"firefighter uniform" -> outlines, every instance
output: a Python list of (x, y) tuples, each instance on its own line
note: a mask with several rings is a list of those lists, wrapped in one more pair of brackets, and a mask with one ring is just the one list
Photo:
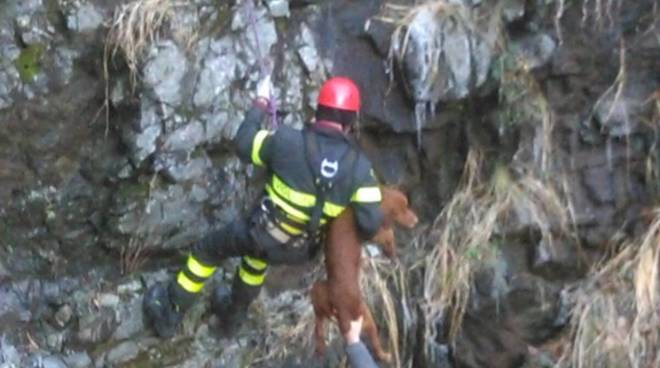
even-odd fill
[[(228, 300), (214, 307), (224, 323), (242, 319), (249, 304), (257, 295), (264, 282), (269, 264), (296, 264), (311, 260), (322, 244), (324, 231), (329, 221), (337, 216), (349, 205), (354, 209), (359, 231), (365, 239), (371, 238), (381, 225), (383, 215), (380, 209), (381, 193), (369, 161), (343, 131), (329, 128), (318, 122), (301, 130), (283, 126), (273, 131), (260, 128), (267, 115), (263, 104), (255, 102), (242, 123), (234, 140), (239, 158), (267, 170), (267, 181), (264, 192), (247, 217), (238, 219), (219, 230), (210, 233), (193, 246), (185, 264), (167, 290), (152, 288), (145, 298), (145, 308), (159, 335), (168, 336), (173, 334), (183, 312), (190, 306), (220, 262), (228, 257), (241, 257)], [(346, 112), (325, 109), (332, 116), (341, 116)], [(169, 303), (172, 311), (162, 306)]]

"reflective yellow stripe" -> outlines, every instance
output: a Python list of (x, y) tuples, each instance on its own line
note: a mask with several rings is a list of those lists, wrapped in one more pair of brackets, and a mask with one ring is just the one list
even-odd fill
[(252, 150), (251, 154), (251, 158), (254, 164), (259, 166), (263, 166), (263, 163), (259, 154), (265, 139), (269, 134), (269, 131), (265, 130), (261, 130), (257, 132), (253, 142)]
[(309, 220), (309, 216), (290, 205), (284, 200), (280, 197), (278, 195), (268, 183), (266, 186), (266, 190), (269, 196), (274, 203), (281, 208), (288, 214), (294, 217), (305, 221)]
[(323, 212), (327, 215), (331, 217), (335, 217), (339, 216), (344, 209), (346, 207), (329, 202), (326, 201), (324, 204)]
[(267, 263), (261, 259), (255, 258), (248, 256), (244, 256), (243, 259), (248, 265), (254, 269), (259, 271), (263, 270), (267, 268)]
[[(302, 207), (314, 207), (317, 198), (314, 195), (298, 191), (290, 187), (276, 175), (273, 175), (272, 186), (277, 195), (293, 203)], [(326, 201), (324, 204), (323, 212), (330, 217), (336, 217), (343, 211), (345, 207)]]
[(216, 268), (211, 266), (206, 266), (202, 264), (198, 261), (190, 254), (187, 261), (187, 267), (193, 274), (202, 278), (207, 278), (211, 276), (215, 272)]
[(382, 199), (380, 188), (376, 186), (372, 187), (362, 187), (357, 190), (354, 194), (351, 199), (352, 202), (358, 202), (369, 203), (380, 202)]
[(259, 275), (255, 275), (251, 274), (247, 271), (240, 267), (239, 270), (239, 276), (242, 281), (247, 284), (253, 286), (257, 286), (262, 285), (265, 279), (265, 274)]
[(204, 283), (198, 283), (191, 280), (187, 277), (183, 271), (179, 271), (177, 278), (177, 283), (184, 289), (192, 293), (196, 293), (200, 292), (204, 285)]
[(287, 232), (292, 235), (298, 235), (302, 233), (303, 231), (303, 230), (296, 228), (285, 223), (280, 223), (279, 225)]
[(297, 191), (290, 187), (285, 183), (277, 176), (273, 174), (272, 186), (275, 191), (283, 198), (297, 205), (304, 207), (313, 207), (316, 201), (315, 195)]

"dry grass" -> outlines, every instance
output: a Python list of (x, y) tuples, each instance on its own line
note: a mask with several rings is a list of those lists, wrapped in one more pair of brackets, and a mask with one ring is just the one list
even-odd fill
[(614, 15), (620, 12), (623, 1), (621, 0), (582, 0), (582, 23), (585, 24), (591, 22), (596, 26), (600, 28), (613, 24), (615, 20), (615, 16)]
[(115, 11), (106, 44), (106, 56), (113, 56), (120, 50), (131, 72), (132, 82), (134, 82), (141, 62), (148, 47), (156, 40), (163, 25), (173, 14), (174, 7), (172, 0), (136, 0), (118, 7)]
[[(294, 354), (300, 354), (300, 350), (307, 351), (311, 354), (315, 348), (313, 338), (315, 316), (308, 292), (312, 282), (325, 277), (324, 262), (320, 261), (315, 266), (309, 275), (305, 275), (309, 285), (305, 288), (286, 291), (268, 299), (262, 307), (257, 306), (259, 319), (264, 325), (258, 328), (262, 331), (268, 331), (263, 340), (259, 340), (259, 346), (254, 350), (257, 352), (252, 363), (257, 364), (271, 361), (275, 359), (283, 359)], [(336, 335), (336, 330), (330, 329), (331, 333)], [(333, 334), (333, 338), (339, 337)]]
[(618, 254), (596, 268), (592, 276), (582, 284), (576, 293), (576, 300), (571, 321), (573, 340), (556, 366), (560, 367), (594, 368), (599, 367), (631, 367), (648, 368), (660, 366), (660, 355), (657, 350), (660, 345), (660, 310), (659, 306), (660, 282), (659, 278), (660, 266), (660, 207), (652, 211), (653, 218), (645, 233), (635, 239), (622, 244)]
[[(400, 263), (394, 265), (386, 260), (368, 258), (362, 280), (362, 288), (376, 320), (394, 359), (394, 367), (411, 367), (417, 346), (431, 347), (447, 333), (451, 342), (458, 335), (471, 293), (473, 277), (477, 271), (495, 259), (499, 251), (495, 245), (508, 221), (516, 216), (529, 220), (531, 226), (537, 229), (548, 244), (552, 244), (553, 238), (560, 233), (568, 234), (572, 231), (569, 207), (553, 186), (530, 175), (526, 175), (516, 178), (505, 168), (498, 168), (490, 178), (484, 179), (483, 157), (473, 150), (468, 156), (461, 185), (450, 201), (432, 225), (429, 233), (415, 237), (412, 246), (407, 247)], [(447, 326), (449, 331), (439, 330), (440, 326)], [(421, 328), (423, 332), (421, 339), (418, 333)]]
[(650, 103), (653, 104), (653, 112), (649, 121), (645, 122), (654, 133), (654, 139), (649, 150), (645, 163), (646, 181), (652, 194), (656, 198), (660, 198), (660, 153), (659, 145), (660, 141), (660, 88), (650, 96), (646, 103)]
[(164, 0), (134, 0), (118, 7), (115, 11), (105, 47), (106, 62), (120, 51), (129, 69), (132, 83), (134, 87), (140, 65), (149, 47), (166, 31), (181, 45), (188, 49), (196, 40), (198, 36), (198, 30), (193, 26), (186, 24), (177, 24), (173, 26), (169, 24), (175, 19), (176, 12), (192, 5), (184, 1)]
[(490, 181), (481, 181), (483, 157), (473, 151), (468, 156), (463, 179), (459, 189), (434, 222), (430, 236), (418, 242), (418, 246), (432, 247), (426, 257), (421, 261), (423, 271), (423, 306), (427, 329), (425, 339), (434, 342), (440, 332), (435, 329), (438, 321), (445, 321), (449, 328), (450, 341), (458, 335), (470, 295), (473, 276), (478, 269), (494, 259), (498, 252), (496, 245), (503, 228), (513, 216), (528, 221), (527, 225), (537, 229), (547, 243), (552, 245), (554, 236), (559, 233), (570, 233), (569, 208), (553, 185), (529, 175), (516, 178), (504, 167), (497, 168)]
[(119, 257), (120, 269), (121, 275), (127, 275), (139, 270), (146, 262), (147, 258), (145, 255), (146, 241), (137, 236), (132, 236), (126, 245), (121, 247)]
[(314, 352), (313, 335), (315, 319), (313, 309), (306, 291), (300, 290), (290, 290), (268, 301), (268, 310), (264, 309), (260, 318), (266, 326), (260, 326), (260, 330), (267, 333), (256, 350), (258, 354), (251, 363), (254, 364), (283, 359), (294, 354), (298, 354), (302, 351)]
[[(131, 236), (127, 244), (121, 247), (119, 257), (119, 263), (121, 274), (126, 275), (137, 271), (145, 264), (148, 259), (148, 254), (147, 249), (154, 243), (151, 235), (147, 229), (146, 233), (136, 233)], [(149, 204), (153, 198), (152, 194), (158, 183), (158, 176), (155, 172), (152, 176), (149, 182), (147, 195), (146, 195), (144, 208), (140, 214), (137, 227), (138, 231), (143, 227), (145, 216), (147, 215)]]
[[(400, 264), (394, 264), (387, 259), (370, 257), (365, 259), (361, 281), (361, 285), (365, 298), (379, 329), (380, 336), (385, 336), (383, 343), (384, 348), (392, 354), (394, 367), (403, 367), (404, 353), (407, 349), (406, 344), (410, 330), (405, 322), (410, 320), (409, 316), (400, 316), (398, 310), (402, 307), (406, 310), (406, 298), (400, 297), (407, 294), (407, 279), (405, 273)], [(399, 330), (400, 321), (404, 321), (403, 329)], [(390, 287), (396, 289), (391, 291)]]
[[(505, 52), (499, 60), (497, 68), (499, 73), (499, 102), (503, 107), (498, 124), (505, 126), (533, 127), (534, 131), (533, 147), (532, 148), (533, 162), (538, 174), (551, 172), (551, 166), (553, 151), (552, 132), (554, 131), (555, 119), (548, 99), (532, 72), (526, 60), (515, 58), (510, 54)], [(508, 42), (503, 36), (501, 40), (506, 44)]]

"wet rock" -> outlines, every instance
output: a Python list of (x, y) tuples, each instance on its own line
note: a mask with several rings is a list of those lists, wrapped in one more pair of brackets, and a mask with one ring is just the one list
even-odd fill
[(120, 303), (120, 299), (118, 295), (107, 293), (103, 293), (96, 296), (96, 299), (99, 305), (99, 306), (104, 307), (112, 308), (112, 309), (116, 308), (119, 304)]
[(198, 83), (196, 84), (193, 99), (195, 106), (200, 107), (208, 107), (212, 105), (217, 108), (227, 109), (230, 108), (228, 87), (237, 77), (237, 64), (236, 53), (234, 47), (233, 40), (228, 37), (224, 37), (218, 40), (211, 41), (208, 47), (207, 54), (202, 63), (202, 68)]
[(191, 198), (195, 201), (199, 203), (203, 203), (209, 198), (209, 194), (207, 190), (203, 187), (199, 185), (195, 184), (192, 186), (191, 193)]
[(453, 368), (450, 357), (450, 352), (448, 346), (445, 344), (440, 344), (432, 342), (427, 345), (426, 355), (424, 360), (428, 367), (447, 368)]
[(395, 24), (377, 17), (374, 17), (369, 19), (365, 22), (364, 29), (369, 38), (381, 56), (387, 57), (389, 51), (391, 36), (397, 26)]
[(166, 151), (182, 151), (188, 153), (192, 152), (197, 146), (204, 141), (205, 136), (204, 127), (201, 122), (195, 120), (186, 124), (182, 127), (169, 134), (165, 139), (162, 149)]
[(239, 11), (235, 12), (231, 25), (232, 31), (238, 32), (243, 36), (238, 39), (240, 49), (247, 53), (247, 57), (245, 63), (250, 66), (258, 66), (259, 58), (269, 54), (272, 46), (277, 42), (278, 38), (274, 21), (267, 13), (266, 8), (262, 7), (254, 8), (253, 3), (245, 2)]
[(13, 98), (9, 95), (12, 90), (10, 86), (12, 84), (7, 73), (0, 72), (0, 110), (10, 107), (13, 103)]
[(125, 341), (116, 346), (109, 351), (106, 356), (105, 361), (107, 365), (114, 366), (123, 363), (125, 363), (136, 358), (139, 353), (139, 348), (136, 342), (130, 341)]
[(44, 45), (49, 41), (55, 31), (54, 27), (50, 24), (47, 18), (44, 5), (41, 0), (29, 0), (17, 2), (18, 6), (16, 12), (16, 16), (15, 29), (24, 45), (34, 45), (39, 44)]
[(0, 316), (7, 314), (17, 315), (19, 320), (24, 321), (29, 321), (36, 317), (37, 318), (49, 311), (48, 305), (56, 305), (63, 304), (69, 293), (78, 286), (78, 280), (67, 278), (63, 278), (57, 281), (46, 281), (35, 279), (27, 279), (12, 283), (8, 283), (0, 285)]
[(17, 90), (21, 83), (20, 76), (18, 71), (15, 66), (16, 62), (20, 55), (21, 51), (14, 41), (13, 30), (8, 20), (3, 20), (0, 16), (0, 109), (7, 108), (13, 104), (13, 100), (12, 93)]
[(545, 65), (549, 62), (557, 46), (555, 41), (547, 34), (542, 33), (540, 34), (526, 36), (515, 42), (512, 47), (518, 59), (524, 66), (525, 70), (532, 70)]
[(565, 239), (556, 239), (551, 243), (547, 240), (543, 239), (534, 247), (533, 251), (531, 267), (532, 271), (541, 276), (546, 280), (569, 280), (576, 279), (585, 273), (587, 263), (585, 258), (580, 256), (578, 249), (578, 245)]
[(103, 23), (103, 16), (92, 3), (85, 3), (76, 9), (72, 10), (70, 14), (66, 18), (67, 28), (75, 32), (90, 32), (95, 30)]
[(483, 31), (473, 32), (469, 12), (464, 6), (435, 7), (430, 5), (420, 7), (408, 24), (393, 40), (392, 51), (395, 61), (402, 73), (407, 94), (415, 102), (425, 101), (434, 104), (440, 101), (448, 101), (463, 98), (485, 82), (492, 56), (492, 52)]
[(584, 186), (586, 187), (591, 198), (595, 200), (598, 204), (611, 203), (615, 201), (615, 191), (612, 185), (615, 183), (612, 171), (605, 166), (589, 168), (582, 171), (582, 178)]
[(16, 367), (20, 366), (21, 358), (19, 353), (17, 349), (8, 341), (6, 336), (3, 334), (0, 338), (0, 363), (3, 363), (2, 367), (4, 368), (5, 366), (9, 368)]
[(9, 271), (0, 259), (0, 281), (4, 281), (6, 279), (11, 275)]
[(136, 123), (132, 127), (129, 123), (122, 127), (123, 139), (128, 146), (131, 152), (130, 157), (134, 164), (138, 165), (151, 154), (156, 151), (156, 140), (162, 133), (161, 120), (156, 104), (150, 98), (142, 98), (140, 105), (140, 114)]
[(170, 106), (178, 106), (181, 102), (182, 94), (181, 90), (182, 82), (188, 67), (188, 63), (185, 55), (173, 41), (169, 40), (165, 40), (159, 42), (149, 50), (143, 72), (143, 82), (144, 86), (158, 101)]
[(132, 280), (121, 284), (117, 286), (117, 292), (120, 294), (124, 294), (137, 293), (139, 292), (144, 288), (139, 280)]
[[(141, 240), (141, 247), (148, 248), (168, 249), (188, 245), (188, 243), (205, 233), (208, 227), (208, 222), (203, 216), (202, 205), (195, 203), (188, 198), (189, 191), (178, 185), (170, 185), (165, 188), (154, 188), (146, 202), (141, 190), (148, 190), (144, 187), (124, 190), (115, 200), (112, 211), (119, 216), (111, 218), (111, 226), (121, 234), (136, 236)], [(112, 243), (107, 246), (114, 247), (123, 246), (123, 243)], [(137, 198), (139, 202), (135, 202), (132, 198)]]
[(276, 18), (279, 17), (289, 17), (290, 13), (289, 12), (289, 0), (268, 0), (267, 4), (270, 12), (272, 16)]
[(114, 310), (106, 308), (102, 308), (96, 312), (82, 316), (79, 325), (76, 337), (79, 342), (85, 344), (90, 344), (95, 345), (108, 340), (116, 328), (117, 324)]
[(297, 51), (299, 56), (303, 63), (308, 74), (312, 74), (316, 72), (321, 64), (320, 56), (317, 50), (315, 40), (310, 28), (305, 24), (303, 23), (300, 28), (300, 34), (298, 37), (298, 41), (300, 45)]
[(166, 177), (175, 182), (180, 182), (189, 181), (195, 179), (203, 179), (204, 176), (209, 174), (212, 168), (212, 162), (202, 150), (195, 158), (190, 159), (184, 154), (168, 154), (166, 153), (157, 155), (154, 165), (154, 169), (161, 171)]
[(502, 15), (505, 22), (510, 23), (514, 21), (520, 20), (525, 14), (525, 6), (526, 0), (504, 0), (503, 2)]
[(200, 117), (204, 125), (204, 131), (205, 135), (204, 140), (210, 143), (216, 143), (223, 139), (231, 139), (229, 132), (230, 129), (225, 129), (233, 124), (229, 124), (230, 116), (228, 112), (221, 110), (215, 110)]
[(54, 316), (55, 323), (56, 323), (58, 327), (63, 328), (70, 322), (73, 315), (73, 310), (70, 305), (67, 304), (60, 306)]
[(83, 351), (84, 352), (80, 352), (74, 353), (68, 355), (63, 358), (65, 362), (69, 368), (87, 368), (91, 367), (93, 363), (91, 358), (88, 353)]
[(637, 131), (640, 123), (643, 119), (642, 116), (652, 116), (643, 105), (643, 95), (650, 96), (651, 94), (650, 89), (640, 84), (633, 83), (621, 91), (613, 90), (608, 90), (606, 94), (601, 97), (595, 106), (594, 117), (601, 133), (613, 137), (622, 137), (627, 136)]
[(131, 338), (145, 330), (145, 327), (143, 319), (142, 306), (142, 296), (137, 296), (129, 303), (121, 305), (118, 312), (119, 318), (119, 325), (113, 335), (113, 339), (119, 341)]
[(465, 317), (453, 354), (455, 362), (462, 367), (507, 367), (520, 366), (525, 360), (528, 353), (527, 345), (539, 341), (543, 341), (554, 334), (561, 326), (555, 325), (560, 309), (559, 291), (547, 284), (535, 282), (533, 278), (519, 275), (509, 286), (509, 292), (500, 299), (494, 299), (488, 302), (482, 301), (478, 310), (468, 311)]
[[(305, 97), (307, 97), (308, 104), (316, 105), (316, 98), (311, 96), (303, 96), (303, 92), (307, 89), (305, 85), (306, 81), (302, 68), (297, 62), (295, 54), (287, 53), (285, 56), (286, 63), (290, 66), (287, 70), (283, 83), (283, 93), (280, 99), (280, 108), (286, 110), (292, 110), (294, 111), (300, 108), (303, 104)], [(287, 124), (300, 127), (302, 120), (298, 120), (298, 121)], [(293, 118), (295, 114), (291, 114), (286, 118)], [(317, 88), (309, 88), (315, 90)]]
[(78, 56), (79, 56), (77, 51), (61, 46), (56, 48), (53, 63), (53, 68), (58, 72), (54, 73), (53, 72), (54, 80), (58, 85), (63, 86), (67, 85), (70, 83), (74, 73), (74, 63)]
[(62, 359), (62, 358), (55, 356), (49, 356), (42, 359), (40, 367), (43, 368), (69, 368)]

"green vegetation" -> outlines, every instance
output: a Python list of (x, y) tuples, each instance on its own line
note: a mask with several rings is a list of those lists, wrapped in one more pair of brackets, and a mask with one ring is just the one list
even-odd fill
[(20, 74), (21, 80), (25, 83), (32, 82), (41, 71), (41, 61), (45, 50), (45, 46), (41, 44), (34, 44), (28, 46), (22, 50), (18, 58), (16, 59), (15, 64)]

